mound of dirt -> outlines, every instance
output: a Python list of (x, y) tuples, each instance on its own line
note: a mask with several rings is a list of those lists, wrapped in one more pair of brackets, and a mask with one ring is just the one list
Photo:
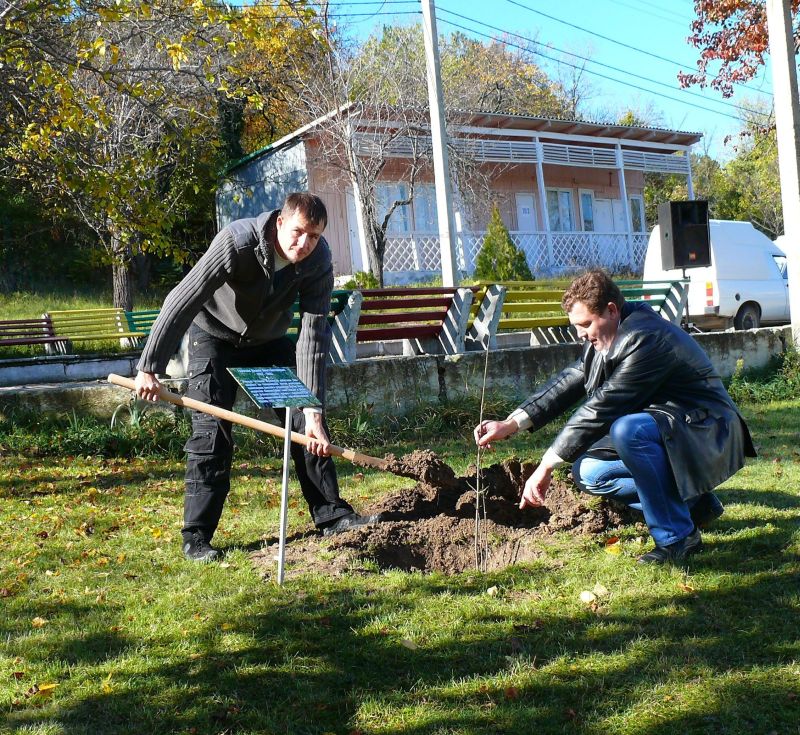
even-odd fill
[[(596, 535), (635, 519), (628, 513), (579, 493), (571, 482), (553, 479), (545, 506), (520, 511), (518, 505), (525, 482), (535, 469), (534, 465), (514, 459), (482, 469), (479, 475), (473, 467), (467, 477), (456, 477), (455, 472), (431, 451), (421, 450), (396, 460), (391, 454), (386, 459), (391, 472), (417, 479), (419, 484), (388, 496), (361, 511), (366, 514), (380, 514), (382, 522), (325, 538), (309, 534), (287, 543), (287, 575), (310, 571), (338, 574), (356, 570), (366, 562), (381, 569), (436, 571), (449, 574), (478, 569), (490, 571), (535, 558), (541, 554), (542, 542), (556, 531), (565, 531), (579, 535)], [(252, 557), (267, 578), (275, 575), (278, 544), (277, 539)]]

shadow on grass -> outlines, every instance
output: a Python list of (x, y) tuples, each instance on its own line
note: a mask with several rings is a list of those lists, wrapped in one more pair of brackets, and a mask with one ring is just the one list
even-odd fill
[[(667, 735), (693, 733), (796, 732), (800, 709), (796, 676), (775, 676), (795, 663), (799, 651), (796, 600), (799, 559), (781, 557), (780, 551), (797, 532), (796, 520), (787, 518), (755, 532), (753, 543), (726, 540), (724, 526), (692, 564), (692, 571), (725, 571), (713, 589), (675, 588), (676, 592), (563, 615), (535, 615), (517, 607), (510, 613), (482, 593), (490, 583), (534, 601), (537, 587), (558, 585), (561, 564), (547, 561), (489, 576), (466, 575), (456, 578), (410, 575), (383, 586), (380, 577), (334, 581), (308, 594), (302, 584), (243, 590), (224, 612), (208, 606), (208, 625), (185, 646), (154, 646), (141, 671), (123, 674), (132, 641), (117, 634), (75, 636), (41, 652), (45, 658), (71, 662), (105, 662), (119, 672), (111, 691), (89, 693), (72, 706), (38, 711), (12, 708), (5, 718), (8, 727), (55, 725), (63, 733), (327, 733), (374, 732), (408, 735), (451, 733), (544, 733), (613, 731), (616, 718), (638, 718), (642, 724), (627, 730)], [(432, 637), (409, 646), (396, 627), (423, 614), (432, 599), (452, 598), (455, 613), (437, 626)], [(637, 569), (635, 573), (663, 580), (664, 569)], [(75, 622), (99, 613), (75, 608)], [(610, 564), (633, 565), (633, 559), (607, 559)], [(747, 554), (754, 546), (763, 546), (764, 555)]]
[[(200, 580), (196, 612), (205, 622), (185, 639), (161, 632), (156, 618), (151, 631), (125, 634), (125, 610), (111, 606), (49, 606), (36, 611), (47, 617), (70, 616), (77, 633), (31, 643), (11, 620), (2, 625), (8, 655), (77, 665), (95, 665), (94, 681), (77, 683), (71, 696), (35, 708), (24, 701), (0, 713), (0, 730), (40, 729), (69, 735), (266, 733), (396, 735), (597, 733), (797, 733), (800, 711), (798, 606), (798, 499), (795, 494), (727, 488), (720, 493), (726, 504), (753, 503), (753, 517), (730, 520), (726, 514), (705, 536), (706, 552), (692, 559), (689, 578), (673, 570), (638, 568), (630, 557), (613, 557), (587, 543), (588, 569), (617, 581), (610, 600), (591, 608), (570, 603), (575, 584), (561, 560), (546, 557), (532, 565), (489, 575), (467, 574), (452, 578), (414, 574), (292, 582), (283, 589), (254, 582), (219, 602), (202, 588), (203, 570), (191, 568), (192, 581)], [(635, 575), (637, 590), (648, 580), (663, 593), (631, 594), (624, 583)], [(164, 580), (164, 585), (189, 584), (189, 566)], [(540, 590), (549, 590), (555, 608), (542, 607)], [(502, 590), (497, 599), (485, 596), (490, 585)], [(769, 521), (758, 517), (757, 507), (770, 509)], [(262, 542), (230, 548), (260, 549)], [(104, 691), (102, 683), (113, 672), (111, 683)]]

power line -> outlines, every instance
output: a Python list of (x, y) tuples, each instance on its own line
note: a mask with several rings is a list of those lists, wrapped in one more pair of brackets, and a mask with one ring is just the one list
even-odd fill
[[(638, 85), (611, 77), (547, 55), (540, 53), (538, 55), (542, 57), (588, 73), (598, 77), (666, 99), (714, 114), (727, 117), (741, 123), (740, 118), (721, 111), (699, 105), (674, 97), (645, 88)], [(489, 39), (494, 40), (492, 36), (445, 19), (440, 19), (446, 24)], [(506, 45), (525, 51), (530, 50), (517, 44), (509, 42), (505, 42)]]
[(610, 0), (610, 2), (638, 13), (641, 13), (657, 19), (660, 21), (671, 23), (678, 26), (684, 27), (685, 23), (679, 21), (677, 16), (673, 14), (666, 15), (648, 10), (640, 6), (631, 5), (621, 0)]
[[(508, 35), (522, 39), (537, 46), (548, 48), (616, 72), (654, 84), (717, 104), (723, 105), (752, 114), (768, 116), (768, 114), (723, 100), (709, 100), (703, 95), (687, 90), (675, 89), (672, 85), (619, 68), (570, 51), (566, 51), (553, 46), (548, 46), (537, 41), (529, 39), (521, 35), (463, 15), (447, 9), (440, 6), (440, 11)], [(545, 58), (552, 58), (538, 52)], [(443, 22), (448, 22), (445, 18)]]
[[(692, 64), (685, 64), (636, 47), (626, 43), (598, 33), (535, 9), (515, 0), (507, 0), (505, 1), (515, 6), (578, 30), (612, 43), (659, 60), (681, 67), (692, 67)], [(772, 96), (772, 93), (765, 91), (751, 88), (741, 83), (734, 82), (737, 86), (741, 86), (749, 91)]]

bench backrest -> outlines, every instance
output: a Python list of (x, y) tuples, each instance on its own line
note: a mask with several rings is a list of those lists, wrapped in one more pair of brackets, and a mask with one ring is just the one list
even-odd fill
[[(341, 313), (347, 304), (351, 291), (344, 289), (336, 289), (332, 291), (330, 308), (328, 314), (328, 321), (332, 326), (337, 315)], [(302, 318), (300, 312), (299, 301), (295, 301), (292, 306), (293, 316), (290, 326), (287, 332), (287, 336), (291, 339), (296, 342), (297, 340)]]
[(45, 344), (57, 341), (50, 319), (45, 317), (14, 320), (0, 320), (0, 346), (15, 346)]
[[(467, 333), (467, 345), (469, 349), (483, 349), (497, 347), (497, 332), (530, 332), (530, 344), (541, 344), (576, 341), (577, 337), (561, 307), (561, 300), (565, 286), (563, 282), (532, 281), (498, 283), (480, 282), (476, 288), (476, 297), (471, 316), (472, 320)], [(632, 301), (643, 300), (648, 302), (661, 316), (678, 325), (685, 310), (688, 291), (688, 280), (664, 281), (620, 280), (617, 283), (626, 299)]]

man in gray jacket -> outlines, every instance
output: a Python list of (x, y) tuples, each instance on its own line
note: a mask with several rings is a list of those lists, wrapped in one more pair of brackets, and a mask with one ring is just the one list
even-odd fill
[[(281, 209), (231, 223), (219, 232), (199, 261), (167, 297), (150, 334), (137, 367), (136, 390), (139, 398), (156, 401), (161, 386), (155, 374), (163, 373), (183, 334), (189, 329), (188, 379), (187, 396), (228, 409), (233, 406), (237, 385), (225, 368), (275, 365), (296, 367), (298, 376), (324, 405), (326, 360), (330, 341), (330, 326), (327, 321), (333, 285), (331, 252), (322, 234), (328, 221), (325, 206), (319, 197), (306, 192), (289, 194)], [(188, 559), (210, 562), (220, 554), (211, 544), (229, 488), (233, 446), (230, 423), (200, 412), (192, 412), (193, 433), (186, 445), (187, 462), (184, 504), (183, 551)], [(291, 452), (301, 487), (315, 525), (327, 535), (377, 520), (356, 514), (350, 505), (340, 497), (327, 429), (321, 409), (307, 409), (294, 415), (292, 430), (306, 434), (310, 441), (306, 448), (293, 442)], [(292, 319), (292, 305), (298, 297), (302, 320), (297, 346), (285, 335)]]
[(656, 314), (646, 303), (627, 303), (607, 273), (595, 269), (574, 280), (562, 298), (562, 306), (584, 344), (581, 358), (538, 389), (504, 421), (483, 421), (475, 430), (476, 443), (485, 447), (522, 429), (537, 430), (584, 397), (585, 401), (571, 416), (525, 485), (519, 508), (543, 504), (555, 466), (570, 461), (577, 485), (586, 492), (615, 498), (642, 512), (657, 546), (639, 558), (639, 563), (681, 562), (703, 547), (699, 528), (721, 515), (724, 508), (712, 490), (740, 469), (746, 456), (756, 456), (748, 429), (703, 350), (691, 336)]

